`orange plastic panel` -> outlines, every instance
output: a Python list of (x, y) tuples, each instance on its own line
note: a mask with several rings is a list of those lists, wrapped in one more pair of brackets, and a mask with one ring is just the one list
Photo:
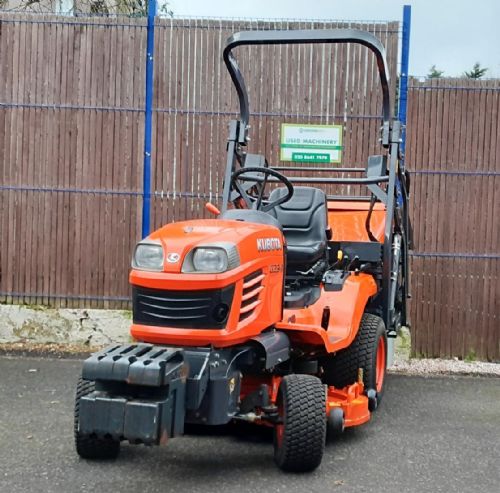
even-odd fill
[[(284, 309), (283, 322), (276, 324), (276, 328), (286, 331), (293, 342), (313, 346), (323, 345), (328, 352), (335, 352), (350, 345), (357, 333), (366, 304), (371, 296), (375, 295), (377, 291), (377, 284), (371, 275), (362, 273), (357, 275), (351, 274), (347, 278), (341, 291), (322, 291), (319, 300), (309, 307), (298, 309)], [(327, 306), (330, 310), (330, 320), (326, 331), (321, 325), (322, 313)]]
[[(332, 241), (371, 241), (367, 233), (365, 224), (369, 208), (369, 202), (339, 201), (330, 201), (328, 204), (328, 217), (329, 225), (332, 231)], [(378, 241), (383, 242), (384, 238), (385, 218), (385, 206), (380, 203), (376, 203), (373, 210), (370, 222), (370, 227), (373, 234)]]
[[(281, 320), (281, 304), (278, 300), (283, 299), (283, 251), (284, 239), (281, 232), (275, 227), (237, 221), (207, 219), (172, 223), (153, 233), (150, 238), (162, 241), (166, 260), (169, 254), (176, 254), (177, 261), (171, 263), (165, 261), (163, 272), (152, 272), (131, 270), (129, 282), (133, 285), (166, 290), (203, 290), (218, 289), (234, 284), (235, 288), (232, 305), (225, 329), (221, 330), (208, 327), (203, 329), (177, 328), (138, 324), (132, 324), (131, 334), (136, 340), (144, 342), (190, 346), (211, 344), (216, 347), (226, 347), (244, 342)], [(227, 272), (216, 274), (182, 273), (181, 269), (184, 258), (196, 246), (211, 244), (218, 242), (227, 242), (237, 245), (240, 259), (240, 266)], [(261, 287), (251, 292), (259, 298), (247, 308), (251, 313), (240, 321), (241, 307), (243, 299), (243, 288), (253, 287), (248, 283), (244, 286), (244, 277), (258, 270), (262, 270)], [(272, 249), (259, 249), (258, 242), (265, 239), (280, 240), (273, 243)]]

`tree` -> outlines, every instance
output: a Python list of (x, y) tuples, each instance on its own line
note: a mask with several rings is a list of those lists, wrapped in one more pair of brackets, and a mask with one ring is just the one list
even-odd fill
[(441, 78), (443, 75), (444, 73), (445, 72), (436, 68), (436, 65), (432, 65), (428, 73), (427, 78)]
[(464, 76), (471, 79), (479, 79), (483, 77), (488, 70), (488, 68), (485, 68), (481, 67), (480, 63), (476, 62), (473, 66), (472, 70), (470, 71), (466, 71), (464, 72)]
[[(147, 15), (148, 7), (148, 0), (57, 0), (54, 2), (51, 0), (17, 0), (16, 7), (12, 10), (25, 10), (39, 12), (55, 12), (61, 14), (71, 15), (88, 13), (93, 14), (109, 15), (122, 14), (133, 16), (143, 16)], [(157, 0), (157, 12), (159, 16), (173, 16), (173, 12), (169, 7), (171, 3), (167, 0)], [(3, 2), (7, 2), (10, 0), (0, 0), (0, 6)]]

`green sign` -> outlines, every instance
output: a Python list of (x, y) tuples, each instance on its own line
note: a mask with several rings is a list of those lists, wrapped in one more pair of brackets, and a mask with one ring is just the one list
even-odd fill
[(340, 163), (342, 151), (342, 135), (343, 127), (340, 125), (313, 125), (291, 124), (281, 124), (280, 159), (283, 161), (323, 163)]
[(295, 162), (319, 162), (330, 163), (330, 154), (314, 153), (293, 152), (291, 160)]

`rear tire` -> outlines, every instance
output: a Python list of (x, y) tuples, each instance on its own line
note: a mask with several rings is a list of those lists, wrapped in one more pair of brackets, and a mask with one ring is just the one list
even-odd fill
[(341, 388), (356, 382), (358, 378), (358, 369), (363, 368), (363, 382), (366, 390), (373, 389), (377, 392), (377, 405), (380, 404), (384, 391), (387, 361), (387, 339), (384, 321), (376, 315), (365, 313), (362, 318), (357, 336), (350, 346), (327, 359), (324, 363), (324, 371), (323, 380), (326, 384)]
[(274, 435), (274, 458), (276, 463), (282, 470), (292, 472), (304, 472), (311, 471), (318, 467), (321, 462), (325, 446), (326, 432), (326, 394), (325, 387), (317, 377), (301, 374), (294, 374), (283, 377), (278, 394), (278, 407), (280, 416), (283, 422), (275, 426)]
[(76, 450), (79, 456), (86, 459), (103, 460), (110, 459), (114, 459), (119, 455), (120, 449), (120, 441), (110, 438), (100, 438), (90, 435), (82, 435), (79, 430), (79, 422), (80, 400), (82, 397), (91, 393), (95, 390), (95, 382), (80, 378), (77, 385), (76, 394), (74, 416), (74, 433)]

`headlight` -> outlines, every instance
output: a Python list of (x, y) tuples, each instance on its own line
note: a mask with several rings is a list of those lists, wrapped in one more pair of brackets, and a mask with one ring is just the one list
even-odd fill
[(136, 246), (132, 261), (132, 267), (139, 270), (162, 271), (164, 263), (164, 254), (162, 245), (158, 242), (154, 242), (150, 240), (150, 241), (141, 242)]
[(240, 265), (238, 250), (234, 244), (223, 242), (217, 242), (215, 243), (196, 247), (186, 255), (182, 268), (182, 272), (191, 273), (221, 273), (232, 269)]
[(198, 248), (194, 251), (193, 258), (193, 266), (195, 271), (204, 272), (210, 272), (214, 273), (227, 271), (228, 261), (227, 253), (222, 248)]

